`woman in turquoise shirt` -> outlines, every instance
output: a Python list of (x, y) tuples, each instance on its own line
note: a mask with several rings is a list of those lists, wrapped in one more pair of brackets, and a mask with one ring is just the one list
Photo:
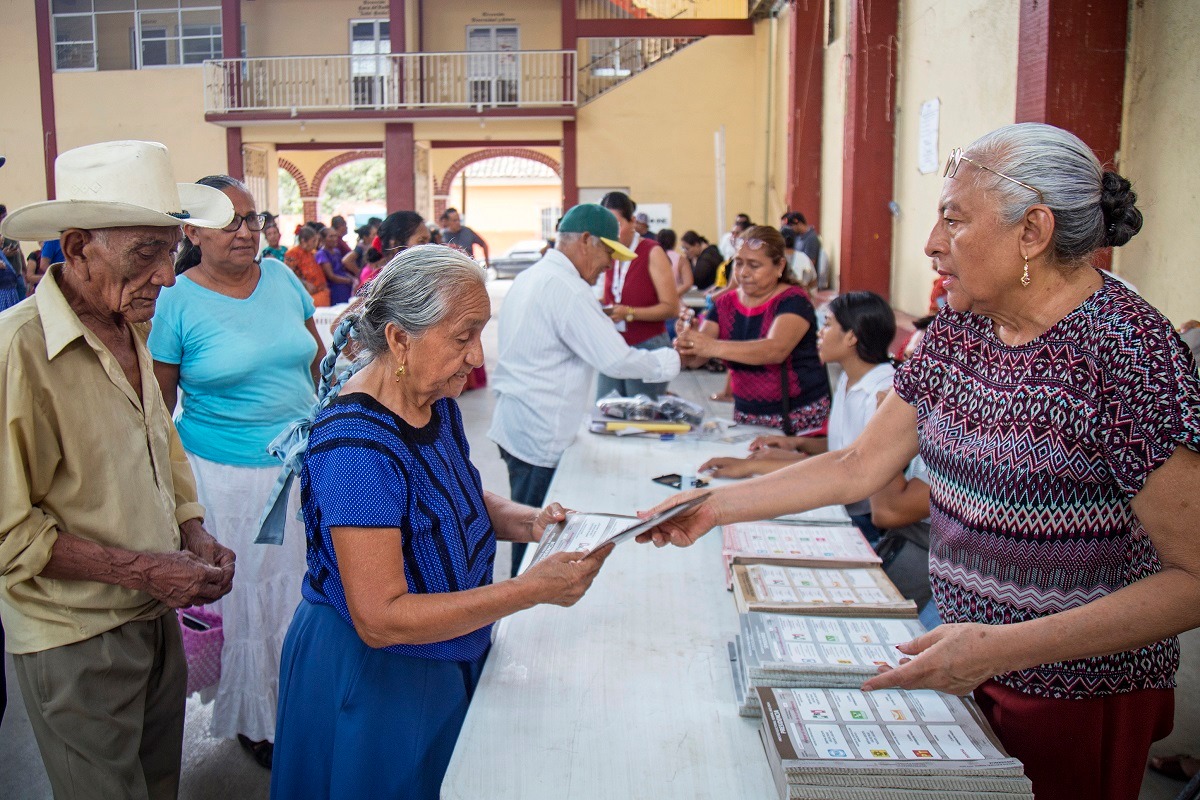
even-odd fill
[(324, 351), (313, 321), (314, 305), (309, 294), (288, 267), (271, 257), (255, 263), (265, 219), (244, 184), (227, 176), (210, 176), (197, 182), (223, 191), (233, 202), (236, 216), (224, 230), (205, 230), (184, 225), (185, 243), (176, 263), (177, 283), (160, 294), (149, 342), (157, 377), (169, 408), (175, 409), (180, 388), (184, 397), (176, 423), (194, 472), (209, 531), (237, 554), (238, 576), (231, 593), (220, 601), (225, 636), (221, 677), (214, 702), (211, 734), (220, 738), (238, 738), (263, 766), (271, 766), (280, 653), (306, 568), (303, 524), (290, 520), (294, 529), (281, 546), (254, 544), (259, 516), (281, 470), (266, 447), (294, 419), (306, 415), (315, 401), (314, 378)]

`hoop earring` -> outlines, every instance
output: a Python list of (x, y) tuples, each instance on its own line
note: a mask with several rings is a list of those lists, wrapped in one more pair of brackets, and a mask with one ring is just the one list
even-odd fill
[(1023, 287), (1028, 287), (1031, 282), (1029, 271), (1029, 260), (1027, 255), (1024, 255), (1024, 267), (1023, 274), (1021, 278), (1021, 283)]
[(395, 381), (400, 382), (401, 378), (405, 373), (405, 365), (400, 365), (395, 371)]

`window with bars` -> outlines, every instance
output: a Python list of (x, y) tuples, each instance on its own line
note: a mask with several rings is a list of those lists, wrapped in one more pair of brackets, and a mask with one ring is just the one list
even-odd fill
[(201, 64), (205, 59), (220, 58), (222, 50), (221, 9), (218, 0), (51, 0), (51, 20), (55, 71), (84, 70), (121, 70)]

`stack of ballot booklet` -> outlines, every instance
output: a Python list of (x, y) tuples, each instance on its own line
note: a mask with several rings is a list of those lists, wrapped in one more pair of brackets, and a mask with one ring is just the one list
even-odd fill
[(918, 611), (915, 603), (902, 595), (878, 565), (850, 568), (783, 566), (772, 564), (733, 564), (732, 581), (738, 612), (761, 611), (781, 613), (865, 617), (899, 617), (916, 618)]
[(804, 566), (853, 567), (881, 564), (881, 559), (856, 527), (840, 525), (807, 525), (783, 523), (775, 521), (728, 524), (722, 527), (723, 552), (726, 568), (727, 586), (732, 584), (732, 566), (736, 564), (768, 564)]
[(930, 691), (825, 689), (758, 688), (763, 713), (760, 734), (782, 800), (899, 800), (907, 797), (934, 800), (1033, 800), (1032, 787), (1019, 760), (1008, 756), (972, 700)]
[(740, 616), (740, 633), (732, 644), (730, 655), (739, 714), (756, 718), (760, 713), (759, 697), (755, 689), (765, 687), (792, 688), (857, 688), (882, 666), (898, 666), (902, 655), (894, 646), (921, 636), (926, 630), (916, 619), (846, 618), (819, 616), (801, 616), (751, 612)]

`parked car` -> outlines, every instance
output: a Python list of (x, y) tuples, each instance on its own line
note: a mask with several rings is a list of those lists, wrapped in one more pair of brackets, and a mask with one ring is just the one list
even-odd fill
[(520, 240), (500, 256), (491, 259), (491, 265), (496, 271), (498, 277), (512, 277), (540, 260), (542, 250), (546, 245), (546, 241), (541, 239)]

